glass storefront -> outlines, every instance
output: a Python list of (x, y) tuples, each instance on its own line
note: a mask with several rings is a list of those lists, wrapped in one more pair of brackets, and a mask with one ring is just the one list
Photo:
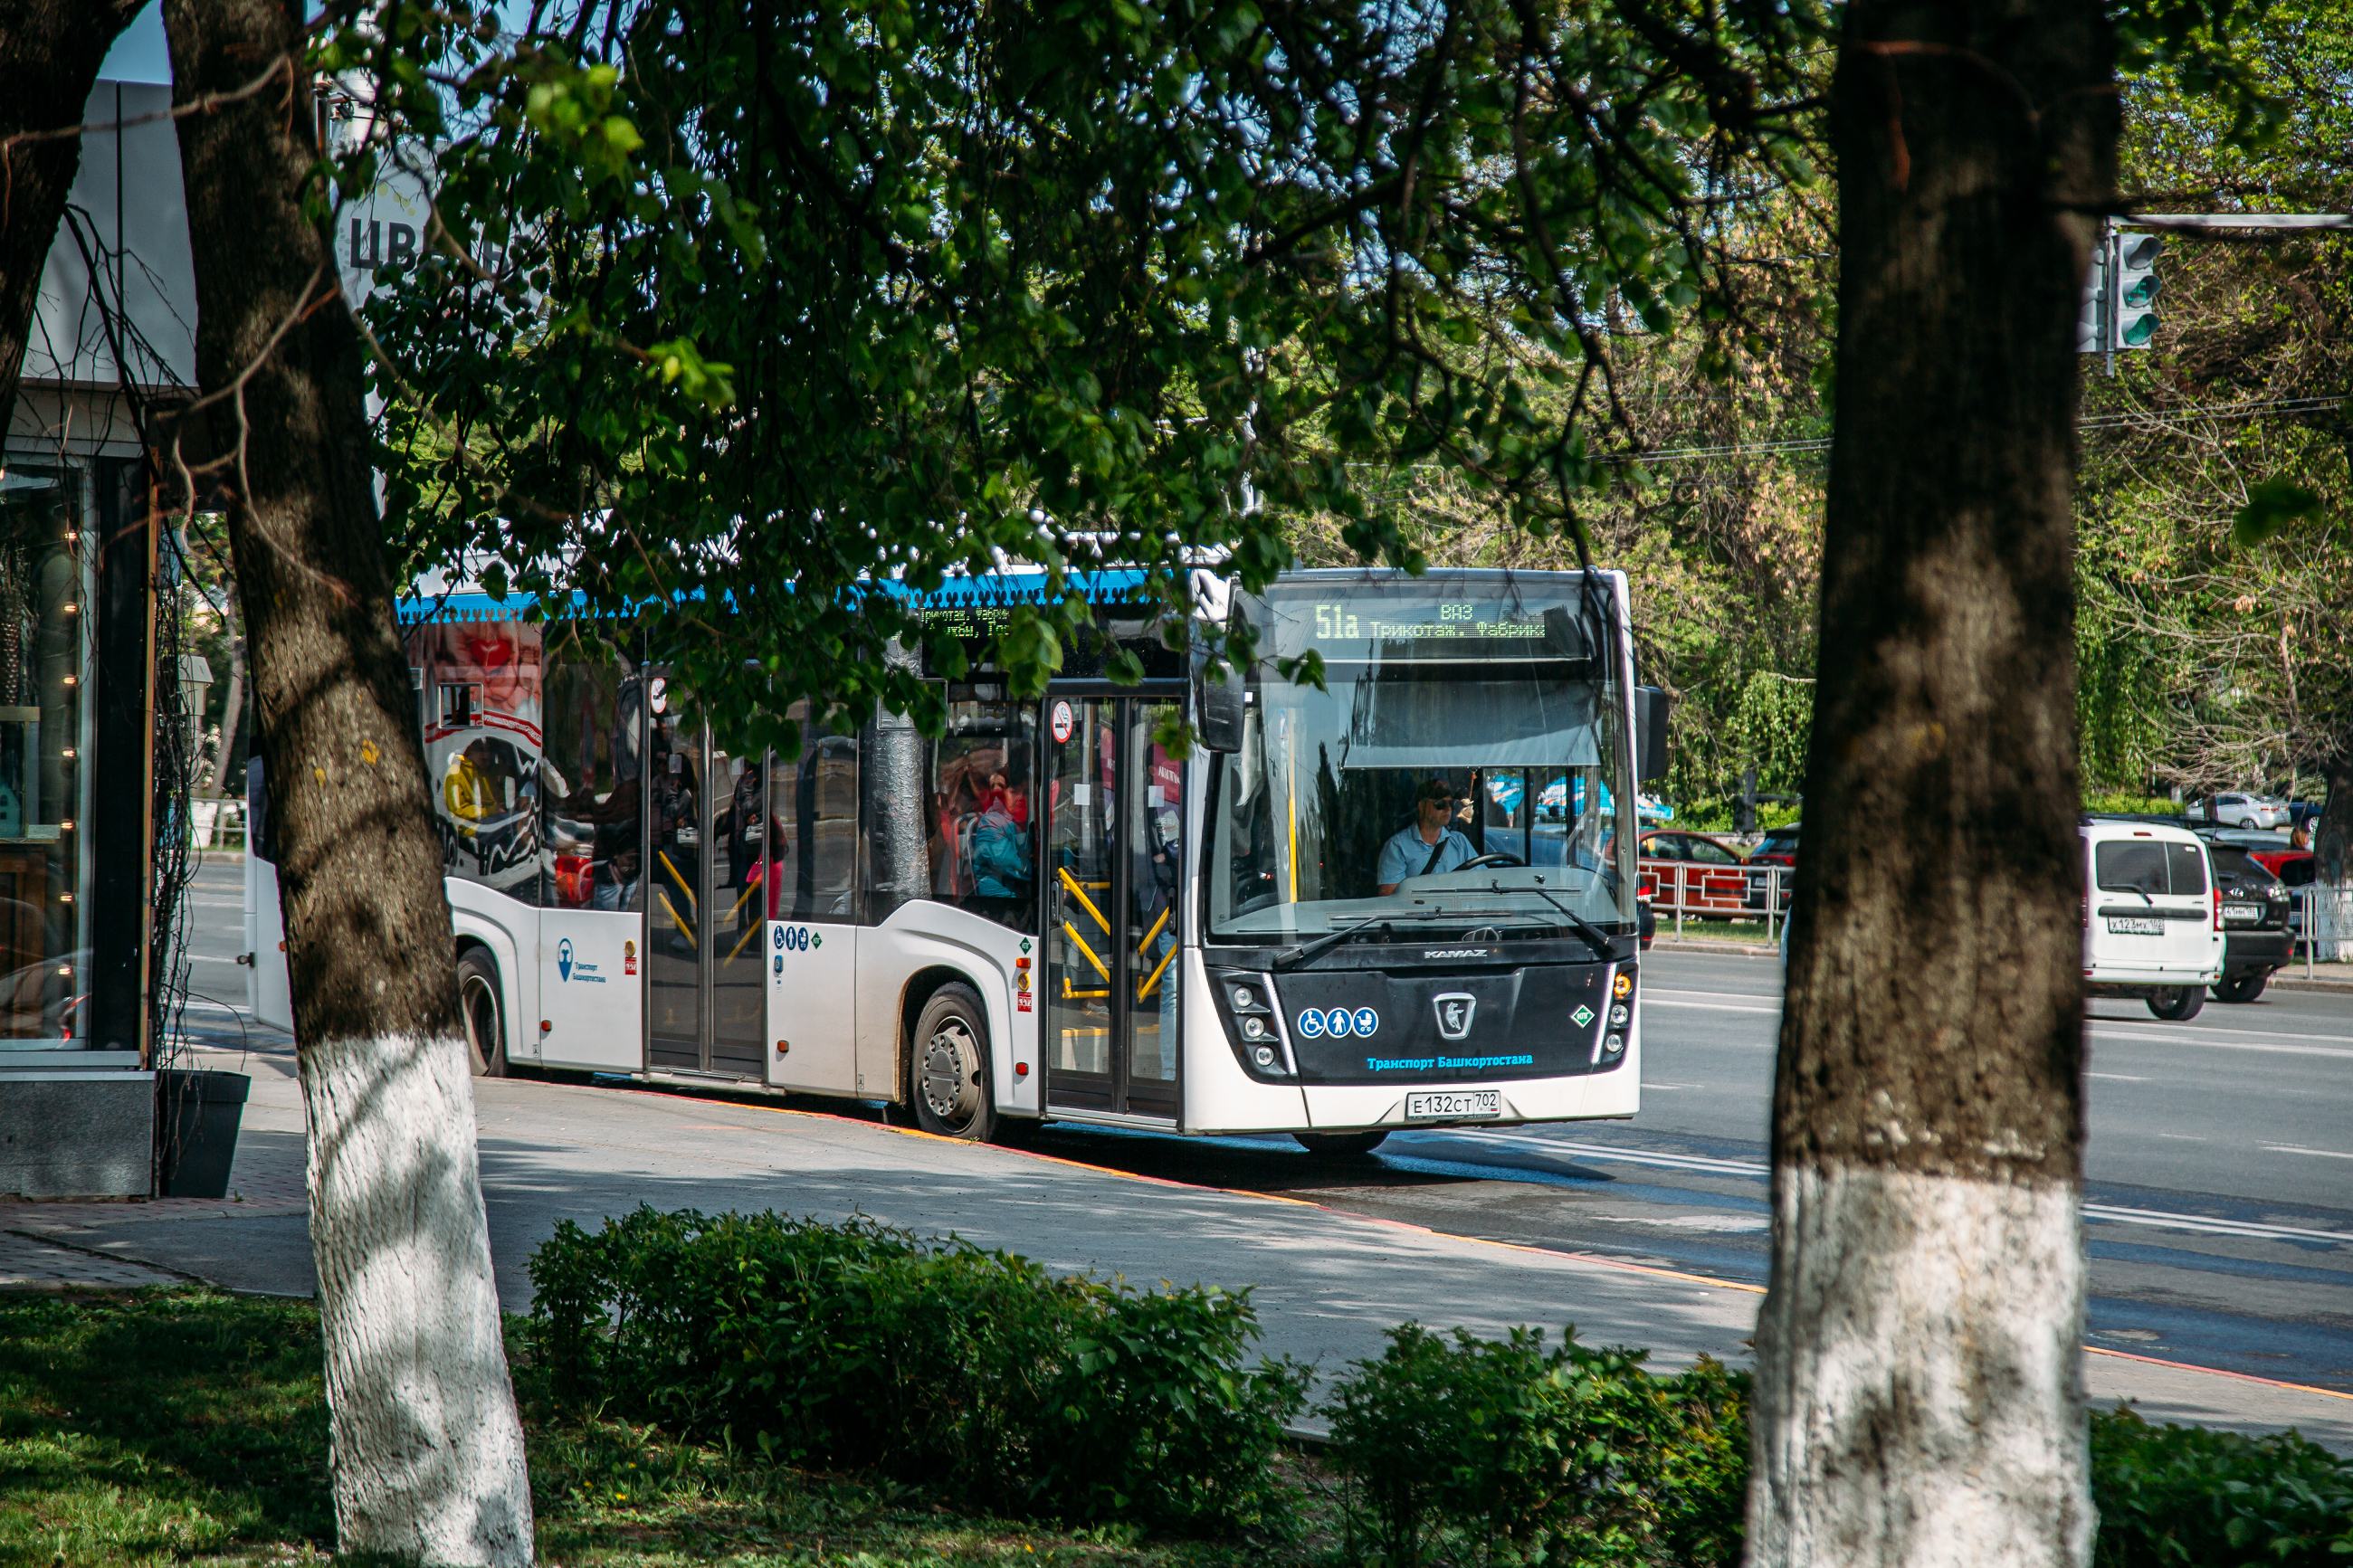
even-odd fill
[(0, 1039), (80, 1042), (88, 1038), (89, 863), (81, 825), (86, 818), (88, 779), (79, 761), (89, 747), (89, 710), (84, 699), (88, 606), (92, 599), (94, 552), (82, 527), (84, 475), (78, 468), (11, 465), (0, 471)]

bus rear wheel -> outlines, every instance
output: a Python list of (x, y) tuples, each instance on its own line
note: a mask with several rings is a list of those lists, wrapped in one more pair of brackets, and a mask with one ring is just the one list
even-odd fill
[(988, 1140), (996, 1126), (989, 1084), (987, 1027), (979, 996), (966, 985), (950, 983), (933, 993), (916, 1020), (910, 1054), (910, 1098), (920, 1130), (940, 1136), (976, 1142)]
[(2161, 1020), (2185, 1022), (2198, 1016), (2206, 1002), (2206, 988), (2201, 985), (2155, 987), (2149, 995), (2147, 1005), (2154, 1016)]
[(506, 1077), (507, 1064), (499, 976), (496, 962), (480, 947), (472, 947), (460, 956), (458, 964), (460, 1007), (473, 1077)]
[(1293, 1134), (1294, 1139), (1310, 1153), (1320, 1155), (1360, 1155), (1371, 1152), (1384, 1142), (1388, 1134), (1385, 1130), (1346, 1133), (1324, 1133), (1301, 1132)]

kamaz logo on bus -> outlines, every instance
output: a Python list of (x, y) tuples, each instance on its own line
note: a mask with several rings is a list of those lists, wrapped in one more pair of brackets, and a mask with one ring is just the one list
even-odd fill
[(1476, 998), (1468, 994), (1456, 993), (1438, 995), (1433, 1000), (1439, 1033), (1444, 1039), (1458, 1040), (1466, 1037), (1471, 1029), (1476, 1008)]

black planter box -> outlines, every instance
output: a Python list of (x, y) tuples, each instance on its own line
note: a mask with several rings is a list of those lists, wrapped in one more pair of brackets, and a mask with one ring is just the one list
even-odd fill
[(228, 1071), (166, 1069), (156, 1072), (157, 1104), (156, 1195), (217, 1199), (227, 1197), (244, 1105), (249, 1094), (250, 1076)]

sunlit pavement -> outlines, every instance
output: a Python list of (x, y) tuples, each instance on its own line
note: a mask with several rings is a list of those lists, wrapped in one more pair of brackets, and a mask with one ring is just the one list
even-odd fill
[[(1704, 1352), (1743, 1363), (1765, 1268), (1764, 1118), (1778, 1003), (1777, 964), (1741, 957), (1654, 953), (1646, 964), (1645, 1111), (1632, 1122), (1401, 1132), (1373, 1157), (1335, 1161), (1308, 1155), (1289, 1140), (1187, 1140), (1050, 1129), (1032, 1153), (955, 1144), (882, 1127), (871, 1110), (518, 1079), (478, 1084), (484, 1180), (502, 1298), (526, 1306), (528, 1251), (564, 1217), (587, 1222), (636, 1206), (767, 1209), (836, 1217), (860, 1211), (913, 1229), (1023, 1250), (1053, 1268), (1255, 1288), (1270, 1348), (1332, 1369), (1378, 1351), (1383, 1330), (1407, 1319), (1493, 1333), (1514, 1323), (1576, 1324), (1585, 1341), (1647, 1345), (1667, 1367)], [(2353, 1341), (2345, 1290), (2353, 1268), (2353, 1162), (2345, 1152), (2353, 1010), (2337, 997), (2276, 994), (2179, 1026), (2105, 1004), (2093, 1026), (2088, 1243), (2094, 1281), (2088, 1382), (2100, 1399), (2137, 1398), (2148, 1415), (2263, 1429), (2291, 1425), (2353, 1452)], [(242, 1061), (257, 1079), (227, 1204), (16, 1206), (0, 1213), (0, 1226), (246, 1289), (309, 1293), (311, 1278), (301, 1192), (301, 1112), (285, 1038), (258, 1032)], [(238, 1042), (237, 1016), (194, 1012), (189, 1020), (212, 1042)]]

